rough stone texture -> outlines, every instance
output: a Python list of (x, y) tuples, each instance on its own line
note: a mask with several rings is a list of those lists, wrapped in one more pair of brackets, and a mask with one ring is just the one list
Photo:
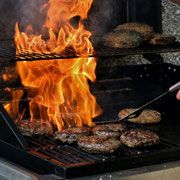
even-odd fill
[[(163, 4), (162, 13), (162, 17), (163, 21), (162, 23), (163, 33), (167, 34), (171, 34), (175, 36), (178, 42), (179, 40), (180, 42), (180, 5), (173, 3), (168, 0), (162, 0), (162, 6)], [(180, 53), (167, 53), (163, 55), (165, 61), (171, 63), (175, 64), (180, 65)]]

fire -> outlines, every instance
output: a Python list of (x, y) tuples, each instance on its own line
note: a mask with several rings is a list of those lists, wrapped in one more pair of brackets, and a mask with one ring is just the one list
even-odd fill
[[(31, 61), (17, 62), (17, 70), (20, 76), (23, 85), (29, 89), (28, 93), (30, 114), (32, 120), (36, 119), (47, 120), (57, 125), (58, 129), (60, 130), (65, 126), (69, 127), (76, 126), (81, 126), (85, 124), (92, 127), (92, 118), (98, 116), (101, 112), (101, 108), (97, 105), (95, 97), (91, 94), (89, 89), (88, 80), (95, 81), (96, 77), (95, 73), (96, 65), (96, 59), (88, 57), (89, 54), (93, 52), (93, 48), (89, 38), (92, 32), (86, 31), (82, 20), (86, 19), (93, 0), (49, 0), (48, 4), (44, 4), (41, 8), (41, 12), (46, 7), (48, 7), (46, 21), (42, 28), (42, 33), (38, 35), (34, 32), (32, 27), (28, 26), (25, 32), (20, 32), (17, 22), (15, 29), (15, 41), (18, 55), (24, 52), (32, 53), (35, 52), (39, 54), (46, 53), (50, 53), (63, 54), (69, 49), (79, 56), (86, 55), (87, 57), (85, 58), (59, 59), (38, 61)], [(77, 26), (73, 25), (70, 20), (75, 17), (80, 17)], [(44, 40), (43, 35), (41, 34), (48, 30), (48, 39)]]
[[(11, 90), (10, 88), (6, 88), (12, 95), (12, 97), (13, 101), (3, 104), (4, 107), (9, 114), (13, 119), (17, 119), (17, 121), (20, 117), (21, 119), (21, 116), (19, 110), (19, 106), (20, 100), (23, 95), (23, 91), (21, 90)], [(17, 116), (18, 114), (18, 118)]]

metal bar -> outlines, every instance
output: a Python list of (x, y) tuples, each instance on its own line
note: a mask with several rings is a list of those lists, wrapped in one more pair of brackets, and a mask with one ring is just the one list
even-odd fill
[(142, 45), (136, 48), (126, 49), (113, 48), (105, 47), (101, 44), (97, 46), (92, 54), (85, 55), (81, 54), (77, 54), (73, 51), (72, 50), (67, 53), (62, 54), (48, 53), (44, 53), (28, 52), (27, 50), (21, 51), (23, 52), (18, 55), (16, 55), (16, 50), (12, 48), (0, 48), (0, 57), (10, 59), (5, 61), (25, 61), (42, 60), (61, 59), (78, 58), (97, 57), (111, 57), (109, 56), (119, 57), (127, 55), (149, 54), (156, 53), (178, 52), (180, 52), (180, 42), (175, 42), (174, 44), (165, 46), (151, 45)]
[(65, 160), (75, 164), (80, 162), (84, 162), (85, 161), (79, 158), (73, 157), (70, 153), (61, 151), (58, 151), (57, 148), (49, 148), (48, 151), (53, 154), (64, 159)]
[(7, 142), (12, 144), (22, 149), (25, 149), (25, 147), (27, 144), (26, 140), (24, 138), (21, 134), (12, 120), (4, 108), (2, 104), (0, 104), (0, 124), (1, 122), (0, 129), (0, 139)]

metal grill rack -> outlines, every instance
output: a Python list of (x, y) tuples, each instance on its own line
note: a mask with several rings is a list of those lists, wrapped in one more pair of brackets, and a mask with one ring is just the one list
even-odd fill
[[(55, 174), (64, 178), (70, 178), (80, 176), (85, 176), (90, 174), (94, 174), (124, 169), (141, 166), (143, 165), (154, 164), (167, 161), (180, 159), (180, 143), (173, 142), (166, 139), (161, 138), (160, 144), (149, 147), (132, 149), (125, 146), (122, 146), (120, 150), (112, 154), (108, 155), (100, 155), (96, 154), (92, 155), (88, 153), (82, 151), (77, 148), (76, 145), (66, 145), (59, 143), (55, 142), (52, 138), (34, 138), (26, 138), (28, 143), (27, 150), (23, 151), (1, 141), (0, 140), (1, 149), (0, 151), (3, 156), (9, 160), (13, 161), (40, 174)], [(9, 154), (7, 157), (7, 152)], [(16, 153), (16, 156), (13, 154)]]
[(17, 56), (15, 52), (15, 48), (5, 48), (0, 46), (0, 62), (7, 61), (19, 61), (34, 60), (38, 60), (63, 59), (74, 58), (93, 57), (115, 57), (129, 55), (148, 54), (157, 53), (176, 52), (180, 52), (180, 42), (175, 42), (174, 44), (166, 46), (153, 45), (143, 44), (137, 48), (125, 49), (111, 48), (100, 45), (96, 47), (95, 48), (93, 53), (88, 55), (76, 55), (76, 53), (70, 49), (67, 49), (65, 53), (61, 55), (60, 54), (50, 53), (52, 54), (43, 53), (39, 54), (34, 52), (28, 53), (30, 52), (25, 51), (18, 55)]

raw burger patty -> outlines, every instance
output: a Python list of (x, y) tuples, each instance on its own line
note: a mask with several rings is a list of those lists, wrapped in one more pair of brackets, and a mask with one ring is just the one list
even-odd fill
[(47, 136), (53, 134), (53, 128), (51, 124), (47, 121), (42, 121), (41, 123), (41, 120), (32, 120), (34, 121), (26, 120), (22, 120), (17, 126), (20, 131), (23, 134), (21, 135), (28, 136), (39, 135), (43, 135)]
[(61, 131), (59, 131), (55, 132), (54, 137), (55, 140), (59, 140), (64, 143), (68, 143), (70, 144), (76, 142), (76, 141), (78, 137), (85, 136), (89, 135), (91, 131), (90, 128), (86, 127), (75, 127), (73, 128), (68, 128)]
[(122, 134), (120, 138), (120, 139), (122, 143), (123, 144), (129, 147), (136, 148), (134, 147), (148, 146), (152, 145), (157, 144), (159, 143), (159, 139), (158, 135), (153, 132), (146, 130), (134, 129), (132, 129), (123, 133)]
[(106, 138), (106, 139), (93, 135), (91, 136), (87, 136), (81, 137), (77, 139), (78, 148), (83, 150), (89, 153), (96, 153), (105, 154), (112, 153), (118, 149), (121, 145), (121, 142), (119, 140)]
[(154, 34), (153, 36), (149, 41), (150, 44), (157, 45), (168, 45), (174, 43), (175, 39), (175, 37), (171, 35), (159, 34)]
[[(143, 110), (141, 114), (137, 117), (135, 118), (127, 119), (128, 121), (136, 123), (140, 123), (144, 124), (149, 123), (156, 123), (160, 121), (161, 119), (161, 114), (157, 111), (149, 109), (144, 109), (146, 110)], [(118, 115), (119, 118), (122, 118), (126, 116), (136, 110), (137, 109), (130, 108), (132, 109), (125, 109), (120, 111)]]
[(107, 124), (103, 125), (98, 125), (92, 130), (93, 134), (103, 138), (119, 138), (121, 134), (126, 128), (126, 126), (121, 124)]
[(114, 48), (134, 48), (140, 45), (142, 41), (142, 35), (138, 32), (130, 30), (120, 30), (122, 31), (118, 31), (110, 32), (106, 34), (102, 37), (103, 44), (106, 46)]
[(127, 30), (132, 30), (138, 32), (142, 35), (143, 39), (143, 41), (145, 41), (151, 38), (153, 33), (154, 32), (152, 27), (146, 24), (135, 22), (131, 22), (133, 23), (128, 23), (117, 26), (114, 31)]

